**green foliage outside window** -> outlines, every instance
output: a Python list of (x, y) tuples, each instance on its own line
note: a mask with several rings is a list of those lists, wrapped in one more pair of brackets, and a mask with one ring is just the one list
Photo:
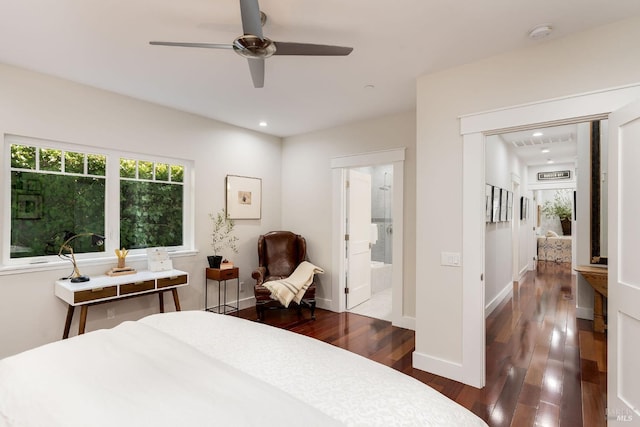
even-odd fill
[(120, 238), (121, 246), (130, 249), (153, 247), (180, 246), (183, 242), (183, 187), (182, 182), (183, 166), (122, 158), (120, 162)]
[[(107, 155), (95, 154), (18, 144), (11, 144), (11, 258), (35, 257), (57, 254), (66, 233), (90, 232), (104, 235), (106, 226), (105, 211), (106, 201)], [(133, 159), (120, 159), (120, 247), (131, 249), (161, 246), (179, 246), (183, 244), (184, 167), (180, 165)], [(76, 253), (103, 251), (104, 247), (92, 246), (90, 240), (79, 238), (72, 242)]]

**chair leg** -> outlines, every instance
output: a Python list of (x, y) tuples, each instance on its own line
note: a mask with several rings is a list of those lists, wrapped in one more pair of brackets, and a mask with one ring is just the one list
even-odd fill
[(257, 319), (258, 322), (263, 322), (264, 320), (264, 304), (256, 303), (256, 307)]
[(306, 301), (306, 303), (309, 307), (311, 314), (311, 318), (312, 320), (316, 320), (315, 313), (316, 303), (315, 299), (311, 300)]

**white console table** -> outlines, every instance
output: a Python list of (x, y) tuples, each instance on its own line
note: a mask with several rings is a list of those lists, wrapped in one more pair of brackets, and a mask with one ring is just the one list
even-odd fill
[(132, 274), (117, 276), (109, 276), (105, 275), (91, 277), (88, 282), (72, 283), (67, 279), (55, 281), (54, 293), (58, 297), (69, 304), (63, 336), (63, 340), (68, 338), (75, 307), (81, 305), (81, 314), (78, 334), (83, 334), (85, 331), (87, 312), (89, 306), (106, 302), (124, 299), (148, 294), (157, 293), (159, 297), (160, 313), (164, 312), (164, 304), (163, 293), (171, 289), (177, 312), (181, 310), (177, 291), (177, 287), (188, 286), (188, 273), (176, 269), (160, 272), (142, 271)]

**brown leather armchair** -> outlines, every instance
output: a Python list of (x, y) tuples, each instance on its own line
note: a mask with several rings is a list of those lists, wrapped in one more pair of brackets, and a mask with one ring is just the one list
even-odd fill
[[(272, 231), (258, 237), (258, 267), (251, 275), (256, 281), (254, 288), (258, 321), (262, 322), (264, 318), (264, 312), (266, 308), (284, 308), (277, 300), (270, 299), (271, 292), (261, 284), (271, 280), (279, 280), (290, 276), (301, 262), (306, 261), (306, 240), (301, 236), (288, 231)], [(294, 302), (290, 304), (297, 307), (300, 314), (302, 306), (307, 306), (311, 312), (311, 318), (315, 320), (315, 309), (316, 303), (315, 298), (316, 286), (315, 279), (306, 291), (299, 305)]]

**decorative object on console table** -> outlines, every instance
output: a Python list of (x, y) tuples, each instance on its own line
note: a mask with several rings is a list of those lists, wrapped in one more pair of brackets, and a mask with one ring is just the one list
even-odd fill
[(118, 259), (117, 267), (110, 269), (106, 274), (110, 276), (124, 275), (129, 274), (133, 274), (137, 271), (132, 267), (127, 267), (125, 261), (128, 251), (124, 248), (120, 249), (115, 249), (115, 253)]
[[(81, 274), (78, 268), (71, 242), (77, 238), (85, 236), (91, 236), (91, 243), (95, 246), (104, 246), (104, 237), (90, 232), (76, 234), (71, 232), (66, 232), (64, 238), (65, 240), (60, 247), (58, 254), (59, 257), (68, 259), (72, 262), (73, 268), (73, 272), (70, 277), (70, 281), (73, 283), (78, 283), (90, 281), (89, 277)], [(64, 254), (65, 250), (68, 254)]]
[(167, 271), (173, 269), (172, 261), (170, 259), (166, 248), (147, 248), (148, 263), (148, 267), (150, 271), (156, 272), (161, 271)]
[(226, 259), (223, 259), (220, 265), (220, 269), (222, 270), (235, 268), (234, 267), (234, 263)]
[(213, 222), (212, 239), (211, 245), (215, 255), (207, 257), (210, 268), (216, 269), (220, 269), (223, 256), (219, 254), (223, 249), (227, 248), (231, 250), (235, 253), (238, 253), (238, 248), (236, 243), (239, 239), (232, 233), (235, 226), (234, 221), (226, 217), (224, 210), (220, 210), (217, 214), (210, 214), (210, 217)]

